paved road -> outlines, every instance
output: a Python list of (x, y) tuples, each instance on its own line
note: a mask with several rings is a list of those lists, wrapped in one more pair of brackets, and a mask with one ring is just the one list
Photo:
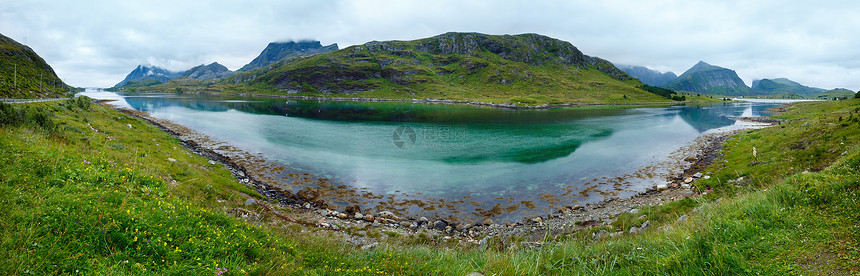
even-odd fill
[(27, 103), (42, 102), (53, 101), (69, 99), (70, 98), (52, 98), (32, 99), (10, 99), (0, 98), (0, 102), (15, 103)]

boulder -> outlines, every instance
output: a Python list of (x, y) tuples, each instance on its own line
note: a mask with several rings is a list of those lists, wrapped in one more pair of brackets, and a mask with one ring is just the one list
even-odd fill
[(355, 214), (356, 213), (360, 213), (360, 206), (359, 206), (355, 204), (351, 204), (346, 207), (345, 212), (351, 216)]

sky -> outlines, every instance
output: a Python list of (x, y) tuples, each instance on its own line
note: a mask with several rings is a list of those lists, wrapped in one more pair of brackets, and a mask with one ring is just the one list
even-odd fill
[(60, 1), (0, 0), (0, 33), (29, 46), (48, 62), (66, 83), (80, 87), (110, 87), (119, 82), (139, 64), (154, 65), (181, 72), (197, 65), (219, 62), (233, 71), (250, 62), (269, 42), (307, 39), (318, 40), (325, 45), (336, 43), (342, 48), (374, 41), (419, 39), (449, 32), (475, 32), (498, 35), (507, 34), (537, 33), (570, 42), (585, 54), (602, 58), (618, 64), (642, 65), (658, 71), (671, 71), (679, 75), (699, 61), (735, 70), (749, 86), (754, 79), (784, 77), (812, 87), (860, 89), (860, 1), (751, 1), (747, 0), (691, 1), (612, 1), (579, 0), (563, 1), (472, 1), (468, 0), (396, 1), (292, 1), (286, 0), (230, 1), (159, 0), (133, 1), (114, 0)]

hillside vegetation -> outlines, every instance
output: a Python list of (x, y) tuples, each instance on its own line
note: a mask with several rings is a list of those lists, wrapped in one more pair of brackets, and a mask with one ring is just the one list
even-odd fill
[[(860, 270), (860, 203), (857, 198), (860, 177), (860, 100), (799, 103), (778, 117), (787, 121), (780, 126), (744, 132), (727, 142), (722, 156), (704, 172), (712, 178), (696, 183), (706, 196), (641, 209), (638, 214), (624, 214), (611, 224), (564, 236), (547, 236), (541, 245), (519, 244), (517, 237), (490, 237), (485, 248), (432, 235), (400, 237), (370, 229), (347, 229), (337, 232), (290, 222), (302, 220), (298, 210), (274, 207), (249, 188), (237, 182), (226, 169), (184, 149), (178, 140), (141, 120), (80, 98), (58, 102), (13, 105), (0, 103), (0, 203), (5, 208), (0, 217), (0, 274), (307, 274), (464, 275), (471, 272), (508, 275), (583, 274), (637, 274), (714, 275), (857, 274)], [(366, 231), (366, 236), (381, 237), (383, 243), (369, 251), (341, 241), (344, 236)], [(641, 233), (593, 239), (591, 234), (600, 230), (623, 231), (642, 222), (644, 213), (653, 225)], [(247, 198), (257, 199), (262, 204), (244, 205)]]
[(51, 98), (64, 96), (71, 88), (62, 81), (48, 64), (36, 53), (28, 47), (17, 42), (10, 38), (0, 34), (0, 98), (20, 98), (24, 99), (37, 98)]

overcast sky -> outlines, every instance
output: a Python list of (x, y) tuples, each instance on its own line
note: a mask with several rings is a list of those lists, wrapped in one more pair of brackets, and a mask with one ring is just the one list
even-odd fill
[(639, 65), (662, 71), (672, 71), (679, 75), (700, 60), (735, 70), (749, 86), (753, 79), (785, 77), (814, 87), (860, 89), (860, 1), (640, 1), (470, 1), (464, 0), (398, 1), (197, 1), (179, 0), (115, 1), (48, 1), (0, 0), (0, 33), (26, 44), (43, 57), (68, 84), (76, 86), (112, 87), (139, 64), (151, 64), (178, 71), (217, 61), (233, 71), (250, 62), (269, 42), (304, 39), (320, 40), (324, 45), (336, 43), (342, 48), (371, 41), (419, 39), (451, 31), (496, 34), (539, 33), (570, 42), (586, 54), (603, 58), (616, 63)]

